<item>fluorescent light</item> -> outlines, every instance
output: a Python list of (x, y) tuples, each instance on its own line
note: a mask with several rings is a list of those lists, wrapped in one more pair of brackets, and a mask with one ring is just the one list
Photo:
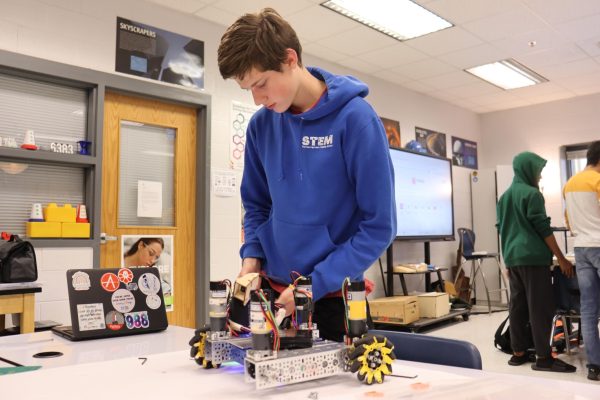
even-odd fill
[(454, 25), (427, 10), (421, 6), (409, 0), (330, 0), (320, 4), (325, 7), (401, 41), (421, 36), (453, 26)]
[(506, 90), (535, 85), (547, 81), (547, 79), (524, 66), (512, 59), (508, 59), (467, 69), (465, 71), (470, 73), (494, 85)]

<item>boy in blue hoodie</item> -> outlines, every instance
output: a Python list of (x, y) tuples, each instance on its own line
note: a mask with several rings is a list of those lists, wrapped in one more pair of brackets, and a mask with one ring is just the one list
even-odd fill
[[(278, 281), (289, 284), (292, 271), (311, 278), (315, 307), (313, 319), (317, 324), (323, 338), (341, 341), (344, 333), (344, 306), (342, 298), (336, 295), (346, 277), (362, 281), (364, 272), (388, 247), (396, 234), (396, 216), (393, 182), (393, 170), (384, 128), (373, 108), (363, 99), (368, 93), (367, 86), (353, 77), (337, 76), (318, 68), (308, 68), (302, 65), (300, 42), (294, 30), (275, 10), (267, 8), (256, 14), (247, 14), (239, 18), (223, 35), (218, 51), (218, 61), (220, 72), (224, 79), (233, 78), (243, 90), (251, 90), (255, 104), (264, 106), (251, 118), (246, 134), (245, 163), (241, 188), (242, 201), (246, 212), (244, 223), (245, 242), (240, 251), (243, 260), (240, 275), (261, 271)], [(281, 292), (276, 302), (284, 306), (288, 315), (294, 311), (293, 290), (289, 287)]]

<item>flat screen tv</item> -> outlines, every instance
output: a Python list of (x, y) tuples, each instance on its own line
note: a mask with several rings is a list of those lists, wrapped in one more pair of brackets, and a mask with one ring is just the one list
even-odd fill
[(402, 149), (390, 149), (391, 158), (394, 166), (395, 176), (395, 197), (397, 212), (397, 229), (396, 240), (412, 240), (431, 241), (454, 240), (453, 188), (451, 160), (444, 158)]

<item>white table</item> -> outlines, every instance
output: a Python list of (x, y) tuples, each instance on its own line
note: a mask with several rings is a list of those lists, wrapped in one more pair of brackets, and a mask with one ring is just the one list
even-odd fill
[[(0, 339), (0, 357), (25, 366), (42, 366), (42, 370), (78, 364), (113, 360), (132, 357), (145, 357), (149, 355), (189, 349), (188, 343), (194, 333), (194, 329), (170, 326), (164, 331), (138, 335), (72, 342), (48, 331), (2, 337)], [(34, 353), (57, 351), (63, 353), (61, 357), (45, 358), (33, 358)], [(11, 367), (4, 363), (0, 361), (0, 367)]]
[[(341, 373), (336, 376), (275, 389), (257, 391), (252, 384), (244, 382), (243, 369), (240, 365), (224, 365), (220, 369), (204, 370), (190, 359), (188, 350), (150, 355), (144, 365), (137, 357), (59, 368), (45, 369), (0, 377), (0, 392), (5, 399), (67, 399), (104, 400), (117, 397), (130, 400), (166, 399), (189, 400), (210, 399), (224, 400), (259, 399), (263, 400), (276, 399), (293, 400), (320, 399), (341, 399), (345, 400), (377, 398), (390, 399), (406, 398), (417, 399), (476, 399), (513, 400), (526, 398), (533, 399), (545, 399), (596, 400), (600, 398), (600, 385), (486, 372), (482, 371), (401, 361), (394, 362), (394, 373), (405, 375), (418, 374), (417, 379), (389, 378), (381, 385), (368, 386), (358, 382), (355, 376), (348, 373)], [(418, 391), (410, 386), (418, 382), (429, 384), (429, 389)]]

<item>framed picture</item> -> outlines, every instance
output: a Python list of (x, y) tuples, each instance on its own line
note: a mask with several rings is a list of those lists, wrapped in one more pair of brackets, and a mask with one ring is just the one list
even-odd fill
[(446, 134), (430, 130), (425, 128), (415, 127), (415, 136), (417, 141), (426, 149), (428, 154), (446, 158), (447, 157), (446, 142)]
[(457, 137), (452, 136), (452, 159), (453, 165), (465, 167), (473, 169), (478, 169), (477, 142), (471, 141)]
[(387, 118), (380, 117), (383, 124), (390, 147), (395, 148), (401, 148), (400, 126), (399, 121), (392, 120)]

